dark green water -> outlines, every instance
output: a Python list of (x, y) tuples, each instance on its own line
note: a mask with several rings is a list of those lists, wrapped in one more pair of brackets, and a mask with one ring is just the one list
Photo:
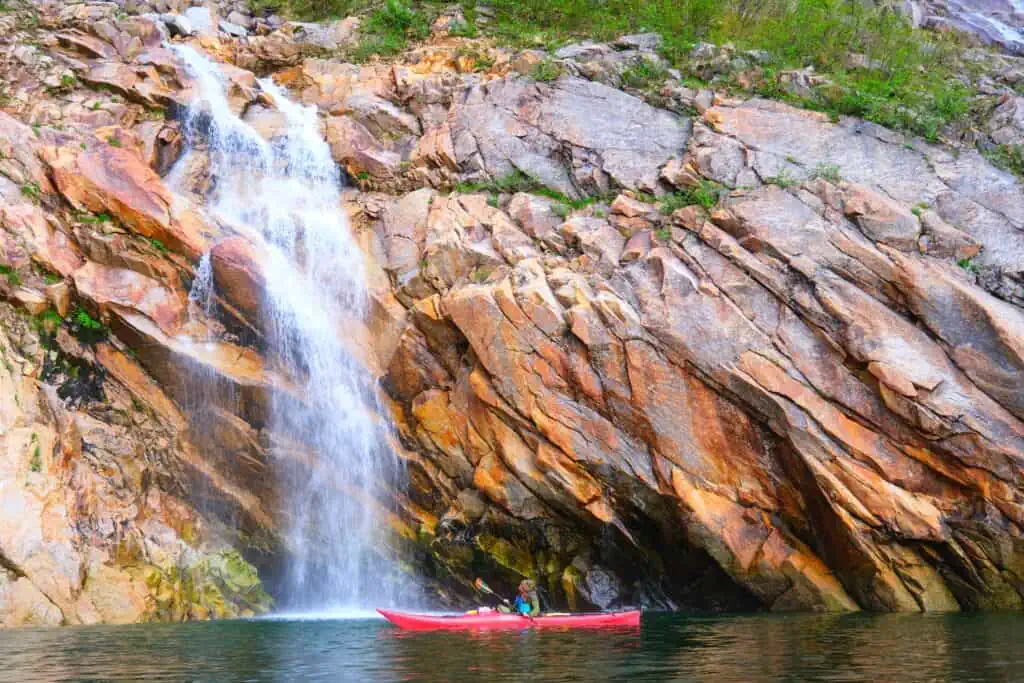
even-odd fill
[(0, 630), (0, 681), (292, 681), (722, 681), (752, 683), (783, 681), (901, 681), (1024, 681), (1024, 615), (931, 616), (740, 616), (699, 618), (647, 614), (640, 630), (551, 632), (403, 633), (378, 620), (297, 621), (273, 620), (167, 625)]

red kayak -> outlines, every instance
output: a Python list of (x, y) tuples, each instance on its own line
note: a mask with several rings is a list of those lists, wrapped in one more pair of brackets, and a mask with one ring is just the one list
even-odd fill
[(512, 629), (557, 627), (566, 628), (639, 627), (641, 614), (640, 610), (609, 613), (548, 614), (536, 617), (530, 617), (494, 612), (445, 616), (399, 612), (390, 610), (378, 609), (377, 611), (389, 621), (402, 629), (412, 630), (465, 629)]

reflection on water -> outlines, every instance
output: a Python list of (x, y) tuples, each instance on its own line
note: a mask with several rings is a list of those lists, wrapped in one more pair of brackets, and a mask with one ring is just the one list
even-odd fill
[(647, 614), (641, 630), (420, 633), (402, 632), (377, 619), (289, 621), (281, 620), (0, 631), (0, 681), (303, 681), (732, 681), (750, 683), (785, 681), (1024, 681), (1024, 615), (894, 616), (832, 615), (693, 617)]

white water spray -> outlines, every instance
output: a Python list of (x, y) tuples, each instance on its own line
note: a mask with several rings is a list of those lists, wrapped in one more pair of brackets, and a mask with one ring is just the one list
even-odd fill
[[(296, 381), (300, 400), (276, 396), (271, 411), (272, 433), (286, 435), (305, 447), (275, 445), (278, 481), (288, 522), (287, 540), (290, 556), (284, 586), (286, 608), (323, 611), (394, 603), (395, 594), (388, 579), (390, 564), (382, 557), (373, 500), (383, 483), (396, 484), (400, 473), (398, 461), (387, 445), (383, 428), (373, 416), (377, 409), (374, 382), (362, 363), (347, 352), (345, 323), (365, 318), (367, 305), (362, 254), (354, 242), (340, 200), (340, 177), (328, 146), (320, 134), (316, 109), (293, 103), (269, 78), (259, 82), (286, 121), (286, 131), (271, 144), (230, 110), (224, 76), (214, 63), (187, 46), (176, 46), (175, 51), (196, 81), (197, 95), (185, 118), (186, 137), (191, 148), (206, 141), (214, 184), (207, 202), (220, 219), (262, 241), (267, 254), (266, 285), (261, 315), (268, 359)], [(194, 293), (200, 307), (209, 299), (209, 291)]]

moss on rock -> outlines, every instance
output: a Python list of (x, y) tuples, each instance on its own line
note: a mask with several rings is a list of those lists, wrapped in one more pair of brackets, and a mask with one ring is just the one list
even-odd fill
[(175, 566), (164, 568), (150, 566), (144, 570), (144, 577), (152, 600), (151, 621), (176, 621), (249, 617), (268, 612), (273, 601), (265, 591), (255, 569), (236, 550), (222, 550), (201, 556), (197, 562), (185, 567)]

